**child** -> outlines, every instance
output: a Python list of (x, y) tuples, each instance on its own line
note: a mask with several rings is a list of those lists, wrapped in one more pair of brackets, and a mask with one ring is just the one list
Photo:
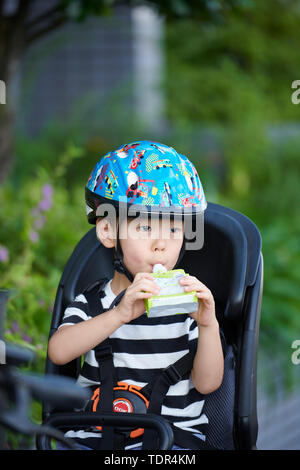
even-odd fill
[[(223, 354), (213, 296), (207, 287), (194, 276), (186, 276), (180, 281), (186, 291), (197, 291), (198, 309), (194, 313), (152, 318), (146, 316), (144, 300), (159, 293), (159, 289), (150, 274), (155, 264), (161, 264), (168, 270), (174, 269), (184, 252), (186, 223), (181, 216), (188, 206), (190, 219), (206, 210), (206, 202), (196, 169), (188, 159), (168, 146), (146, 141), (126, 145), (104, 156), (94, 169), (89, 179), (86, 190), (87, 213), (89, 221), (96, 224), (97, 237), (106, 248), (115, 248), (115, 274), (104, 288), (104, 295), (101, 300), (104, 311), (100, 314), (90, 311), (87, 299), (84, 293), (77, 296), (73, 304), (66, 309), (62, 323), (49, 342), (49, 357), (54, 363), (62, 365), (85, 354), (85, 361), (78, 381), (84, 386), (94, 386), (99, 384), (99, 368), (94, 349), (109, 338), (113, 353), (113, 363), (118, 381), (138, 387), (143, 387), (154, 380), (162, 370), (174, 363), (188, 352), (194, 353), (191, 371), (170, 387), (162, 403), (161, 415), (186, 435), (206, 439), (202, 430), (208, 419), (202, 412), (205, 395), (214, 391), (221, 385), (223, 376)], [(94, 428), (93, 432), (68, 432), (68, 436), (93, 449), (100, 448), (101, 433)], [(139, 217), (120, 218), (120, 206), (125, 203), (129, 215), (131, 208), (138, 209)], [(125, 290), (124, 296), (116, 306), (109, 308), (117, 295)], [(142, 442), (140, 437), (137, 441), (132, 439), (125, 448), (134, 448)], [(104, 217), (103, 207), (107, 213), (110, 208), (117, 210), (116, 219), (112, 210), (108, 217)], [(156, 217), (148, 217), (154, 212)]]

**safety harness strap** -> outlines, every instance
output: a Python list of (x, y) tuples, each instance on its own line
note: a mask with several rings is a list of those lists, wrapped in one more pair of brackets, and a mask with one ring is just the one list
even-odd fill
[(163, 370), (153, 383), (152, 382), (144, 386), (140, 391), (152, 400), (151, 401), (149, 412), (156, 412), (160, 413), (163, 400), (165, 396), (154, 397), (154, 390), (160, 391), (169, 390), (170, 385), (174, 385), (179, 382), (183, 378), (185, 374), (191, 370), (193, 365), (194, 353), (190, 351), (176, 362), (172, 364)]
[[(99, 346), (95, 348), (95, 356), (99, 366), (99, 382), (101, 382), (101, 399), (98, 408), (99, 412), (113, 412), (113, 389), (115, 381), (116, 381), (113, 364), (113, 357), (111, 345), (110, 345), (108, 340), (104, 340)], [(87, 299), (90, 311), (93, 315), (101, 313), (104, 311), (101, 300), (100, 300), (104, 293), (103, 288), (107, 281), (107, 279), (101, 279), (88, 288), (84, 293), (84, 294)], [(113, 450), (114, 446), (114, 428), (111, 426), (104, 426), (102, 429), (102, 438), (100, 442), (102, 450)]]
[[(174, 385), (180, 381), (184, 376), (188, 372), (192, 369), (194, 356), (193, 352), (189, 352), (175, 363), (170, 365), (165, 369), (162, 372), (153, 382), (146, 385), (141, 391), (143, 393), (147, 395), (150, 391), (150, 401), (147, 413), (151, 413), (161, 415), (161, 408), (166, 395), (171, 385)], [(143, 449), (157, 449), (157, 434), (151, 429), (145, 429), (143, 441)]]

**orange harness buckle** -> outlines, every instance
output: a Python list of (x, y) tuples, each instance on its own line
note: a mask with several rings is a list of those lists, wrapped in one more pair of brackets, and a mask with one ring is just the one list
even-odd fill
[[(143, 388), (136, 385), (130, 385), (124, 382), (118, 382), (116, 386), (113, 389), (114, 392), (113, 409), (114, 412), (123, 413), (146, 413), (149, 405), (149, 401), (146, 398), (140, 391)], [(123, 432), (128, 432), (130, 438), (135, 438), (141, 436), (144, 432), (144, 428), (139, 428), (132, 430), (130, 428), (122, 427), (117, 429), (119, 429)], [(97, 387), (94, 391), (91, 400), (93, 402), (92, 407), (92, 412), (97, 412), (98, 404), (99, 404), (101, 387)], [(97, 429), (102, 430), (102, 426), (96, 426)]]

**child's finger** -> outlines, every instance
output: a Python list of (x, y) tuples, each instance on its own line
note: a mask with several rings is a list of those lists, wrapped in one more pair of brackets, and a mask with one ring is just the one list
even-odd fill
[(144, 278), (137, 282), (134, 286), (135, 291), (149, 291), (153, 293), (151, 294), (155, 294), (159, 292), (160, 290), (159, 286), (152, 280), (149, 280)]
[(203, 292), (208, 290), (207, 287), (197, 283), (192, 283), (188, 284), (183, 284), (184, 288), (185, 291), (189, 291), (194, 290)]
[(152, 294), (154, 293), (149, 292), (145, 292), (141, 291), (143, 292), (137, 292), (136, 295), (136, 299), (144, 299), (149, 298), (154, 295)]
[(198, 285), (198, 286), (204, 288), (208, 288), (203, 283), (196, 278), (192, 276), (187, 276), (183, 278), (178, 281), (182, 284), (191, 285), (191, 284)]
[(212, 295), (210, 293), (206, 292), (196, 292), (196, 296), (199, 298), (203, 299), (210, 300), (212, 299)]
[(133, 286), (137, 285), (144, 281), (146, 281), (150, 282), (154, 284), (156, 284), (154, 278), (148, 273), (138, 273), (134, 279), (133, 283), (130, 285)]
[(188, 280), (187, 282), (183, 282), (182, 284), (184, 287), (184, 289), (186, 292), (196, 290), (194, 291), (201, 292), (209, 292), (210, 294), (210, 291), (205, 284), (202, 283), (195, 278), (193, 279), (195, 280)]
[(144, 278), (145, 279), (153, 280), (154, 279), (152, 275), (151, 277), (151, 274), (146, 272), (139, 272), (141, 273), (137, 273), (134, 279), (134, 282)]

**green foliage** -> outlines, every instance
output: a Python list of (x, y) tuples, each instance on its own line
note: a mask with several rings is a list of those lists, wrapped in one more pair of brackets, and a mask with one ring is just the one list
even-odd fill
[(263, 2), (255, 1), (246, 3), (244, 7), (233, 13), (229, 11), (221, 23), (216, 24), (189, 20), (183, 20), (168, 27), (167, 34), (167, 57), (168, 63), (166, 85), (169, 97), (168, 104), (169, 117), (173, 121), (186, 123), (205, 122), (226, 124), (236, 123), (243, 119), (255, 121), (259, 116), (268, 121), (298, 120), (299, 113), (296, 106), (291, 106), (291, 82), (298, 78), (300, 62), (298, 51), (300, 44), (298, 29), (300, 14), (297, 1), (267, 0)]
[(23, 180), (21, 185), (15, 186), (14, 181), (9, 181), (1, 188), (0, 197), (0, 234), (1, 246), (7, 248), (7, 254), (0, 264), (1, 287), (12, 290), (8, 306), (6, 333), (6, 338), (19, 344), (26, 344), (33, 348), (41, 360), (36, 367), (41, 371), (46, 354), (46, 346), (50, 323), (52, 308), (58, 283), (65, 263), (77, 242), (87, 230), (84, 214), (85, 210), (83, 196), (83, 191), (78, 188), (70, 193), (61, 182), (67, 166), (76, 158), (81, 155), (81, 150), (70, 144), (61, 155), (57, 155), (57, 166), (51, 173), (41, 167), (37, 168), (33, 179)]
[[(7, 306), (7, 316), (5, 326), (5, 340), (32, 349), (36, 355), (36, 361), (30, 365), (29, 370), (44, 373), (47, 345), (53, 307), (57, 288), (65, 264), (76, 244), (89, 228), (85, 216), (84, 191), (82, 187), (78, 186), (69, 191), (64, 179), (68, 168), (82, 157), (83, 149), (71, 143), (57, 149), (56, 164), (52, 169), (45, 166), (35, 166), (35, 171), (29, 177), (26, 173), (20, 177), (17, 183), (15, 179), (8, 180), (0, 189), (0, 269), (1, 287), (10, 290), (10, 296)], [(12, 448), (29, 447), (31, 440), (10, 432), (7, 439)], [(31, 412), (34, 422), (41, 422), (41, 404), (34, 401)], [(39, 152), (47, 152), (47, 145), (43, 146), (40, 141)], [(22, 146), (25, 156), (27, 150)]]
[(157, 9), (159, 13), (163, 15), (170, 21), (188, 17), (192, 17), (208, 21), (220, 21), (228, 11), (235, 11), (252, 1), (250, 0), (214, 0), (213, 2), (210, 0), (160, 0), (125, 0), (121, 1), (111, 0), (60, 0), (61, 7), (66, 10), (68, 16), (80, 22), (90, 15), (107, 15), (112, 13), (113, 7), (121, 5), (137, 6), (147, 4), (152, 6)]

